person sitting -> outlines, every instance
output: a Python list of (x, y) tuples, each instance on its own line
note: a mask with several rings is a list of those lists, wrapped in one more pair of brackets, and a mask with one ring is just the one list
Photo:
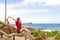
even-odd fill
[(28, 29), (24, 28), (22, 28), (22, 24), (20, 18), (15, 19), (10, 16), (6, 19), (10, 18), (14, 20), (17, 28), (16, 31), (17, 29), (17, 33), (19, 33), (24, 30), (30, 33), (31, 33)]

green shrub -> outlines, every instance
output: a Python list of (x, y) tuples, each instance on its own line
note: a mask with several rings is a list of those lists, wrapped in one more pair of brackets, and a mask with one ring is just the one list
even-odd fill
[(2, 24), (1, 20), (0, 23), (1, 24)]
[[(35, 37), (41, 37), (42, 31), (38, 30), (36, 30), (35, 29), (34, 34), (31, 34)], [(54, 37), (58, 31), (52, 31), (50, 32), (44, 32), (50, 37)], [(57, 40), (60, 40), (60, 32), (57, 36)]]
[(41, 35), (41, 31), (39, 30), (35, 30), (33, 36), (36, 37), (40, 37)]

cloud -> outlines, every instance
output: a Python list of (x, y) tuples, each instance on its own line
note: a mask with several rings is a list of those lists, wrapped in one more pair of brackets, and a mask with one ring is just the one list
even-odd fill
[(40, 10), (36, 10), (32, 9), (34, 10), (24, 9), (8, 9), (7, 12), (8, 17), (9, 15), (14, 16), (21, 16), (27, 14), (38, 13), (44, 12), (48, 12), (50, 10), (44, 9)]
[(0, 3), (0, 9), (4, 9), (5, 7), (3, 3)]
[[(10, 15), (19, 15), (17, 14), (22, 15), (27, 13), (31, 13), (40, 12), (47, 12), (49, 10), (47, 9), (31, 9), (33, 10), (25, 9), (13, 9), (14, 7), (18, 7), (16, 3), (16, 5), (14, 4), (15, 5), (11, 4), (7, 4), (7, 14)], [(0, 13), (3, 14), (5, 10), (5, 6), (3, 2), (1, 5), (0, 3), (0, 10), (1, 12)]]
[(5, 10), (4, 12), (5, 9), (4, 4), (0, 3), (0, 21), (1, 19), (4, 20), (4, 16)]
[(45, 0), (45, 5), (49, 6), (54, 5), (52, 6), (59, 5), (60, 5), (60, 0)]
[[(42, 6), (55, 6), (60, 5), (60, 0), (25, 0), (11, 4), (7, 4), (7, 8), (11, 8), (9, 9), (14, 8), (15, 8), (22, 7), (20, 8), (26, 7), (33, 6), (33, 7), (41, 5)], [(1, 5), (1, 4), (0, 3), (0, 5)], [(3, 4), (2, 3), (2, 5), (3, 5)]]
[[(26, 6), (27, 7), (31, 6), (36, 7), (32, 5), (37, 5), (35, 4), (39, 5), (42, 4), (44, 6), (49, 6), (54, 5), (52, 6), (60, 5), (60, 0), (24, 0), (19, 3), (11, 4), (7, 4), (7, 16), (13, 16), (15, 18), (18, 16), (22, 16), (29, 13), (31, 14), (34, 13), (39, 13), (44, 12), (44, 13), (49, 11), (49, 9), (35, 9), (29, 10), (31, 9), (26, 8), (22, 9), (24, 8), (19, 9), (21, 8), (17, 9), (15, 9), (13, 8), (24, 7)], [(57, 22), (57, 19), (56, 21), (55, 20), (51, 20), (50, 18), (50, 20), (46, 19), (43, 18), (43, 20), (41, 16), (41, 19), (37, 18), (35, 19), (31, 18), (23, 19), (22, 17), (22, 21), (25, 22), (34, 22), (47, 23), (51, 22)], [(3, 19), (4, 17), (4, 13), (5, 7), (3, 3), (0, 3), (0, 10), (1, 16), (0, 14), (0, 19)], [(43, 16), (44, 16), (44, 15), (43, 14)], [(25, 18), (25, 17), (24, 16), (24, 18)], [(29, 20), (30, 21), (28, 21), (28, 20)]]
[(31, 22), (36, 23), (57, 23), (55, 22), (56, 20), (49, 19), (41, 18), (34, 18), (36, 19), (30, 18), (22, 18), (24, 19), (20, 19), (24, 22), (22, 23), (27, 23)]
[(42, 4), (43, 6), (47, 6), (56, 5), (60, 5), (60, 0), (24, 0), (21, 2), (16, 4), (20, 4), (21, 6), (25, 6), (38, 4)]
[[(15, 8), (20, 7), (24, 7), (27, 6), (25, 7), (33, 6), (34, 8), (36, 5), (40, 6), (38, 5), (45, 6), (53, 6), (60, 5), (60, 0), (25, 0), (11, 4), (7, 4), (8, 8)], [(35, 5), (35, 6), (34, 6), (34, 5)]]
[[(15, 5), (11, 4), (7, 4), (7, 8), (8, 6), (7, 11), (7, 16), (15, 16), (13, 17), (21, 16), (25, 14), (31, 13), (29, 14), (34, 13), (40, 12), (39, 13), (43, 12), (47, 12), (49, 10), (47, 9), (31, 9), (33, 10), (25, 9), (13, 9), (14, 7), (18, 7), (16, 3), (16, 5), (14, 4)], [(3, 18), (4, 20), (5, 12), (5, 7), (4, 3), (0, 3), (0, 14), (1, 12), (0, 18), (4, 17)]]
[[(8, 8), (12, 8), (21, 7), (25, 7), (26, 6), (27, 7), (35, 5), (39, 5), (46, 6), (51, 6), (52, 5), (53, 6), (60, 5), (60, 0), (25, 0), (11, 4), (7, 4)], [(0, 5), (1, 5), (1, 4), (0, 3)], [(2, 5), (3, 5), (3, 4), (2, 3)]]

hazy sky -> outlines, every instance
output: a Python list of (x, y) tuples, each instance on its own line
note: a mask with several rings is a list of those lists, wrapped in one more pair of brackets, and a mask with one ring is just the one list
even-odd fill
[[(60, 23), (60, 0), (7, 0), (7, 17), (10, 16), (11, 16), (16, 19), (18, 17), (20, 17), (22, 22), (24, 23), (28, 22), (39, 23)], [(4, 20), (4, 8), (5, 10), (4, 5), (4, 1), (6, 0), (0, 0), (0, 20)]]

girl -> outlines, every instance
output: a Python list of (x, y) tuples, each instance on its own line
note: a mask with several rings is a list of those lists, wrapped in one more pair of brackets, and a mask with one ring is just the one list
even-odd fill
[(30, 33), (31, 33), (28, 29), (24, 28), (22, 28), (22, 24), (20, 18), (16, 18), (18, 19), (16, 20), (10, 16), (7, 18), (10, 18), (14, 20), (17, 28), (17, 33), (21, 33), (19, 32), (25, 30)]

